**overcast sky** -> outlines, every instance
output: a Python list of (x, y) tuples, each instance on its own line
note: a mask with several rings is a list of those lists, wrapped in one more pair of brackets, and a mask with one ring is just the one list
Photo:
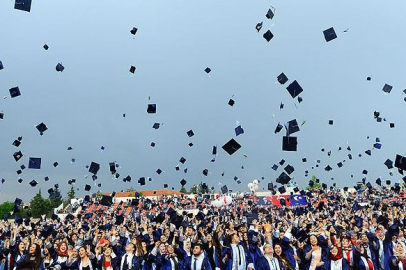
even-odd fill
[[(313, 174), (328, 184), (351, 185), (363, 178), (362, 170), (368, 170), (367, 181), (375, 182), (376, 178), (402, 180), (396, 169), (391, 177), (384, 163), (387, 157), (394, 161), (396, 154), (406, 155), (405, 135), (406, 129), (405, 74), (406, 22), (403, 18), (406, 10), (406, 2), (402, 0), (314, 1), (291, 0), (287, 1), (199, 0), (109, 1), (105, 0), (33, 1), (30, 13), (13, 9), (14, 1), (0, 1), (0, 59), (5, 67), (0, 72), (0, 88), (1, 92), (0, 111), (4, 113), (4, 120), (0, 120), (0, 177), (7, 180), (0, 188), (0, 201), (13, 200), (17, 196), (28, 200), (41, 188), (44, 192), (58, 182), (64, 196), (69, 189), (68, 180), (76, 178), (77, 195), (84, 195), (84, 185), (91, 184), (93, 193), (98, 190), (96, 183), (101, 183), (103, 192), (118, 191), (132, 187), (138, 189), (162, 189), (165, 182), (179, 191), (183, 177), (188, 190), (193, 183), (205, 182), (219, 190), (219, 181), (234, 190), (244, 191), (253, 179), (266, 178), (260, 184), (261, 191), (283, 171), (283, 166), (275, 172), (270, 167), (282, 159), (296, 169), (292, 176), (303, 188)], [(298, 152), (282, 152), (282, 137), (286, 130), (274, 135), (275, 126), (294, 119), (305, 123), (294, 136), (298, 136)], [(304, 90), (301, 103), (291, 97), (285, 88), (296, 79)], [(19, 177), (16, 172), (22, 164), (28, 167), (28, 157), (42, 157), (41, 170), (25, 169)], [(220, 147), (233, 137), (243, 146), (231, 157)], [(93, 182), (86, 168), (93, 161), (101, 164), (97, 181)], [(333, 26), (339, 38), (325, 42), (322, 31)], [(108, 166), (113, 160), (119, 164), (120, 179), (112, 179)], [(368, 156), (363, 152), (372, 148), (376, 137), (380, 138), (383, 147)], [(10, 99), (9, 88), (20, 87), (21, 97)], [(277, 83), (276, 78), (283, 71), (290, 80), (284, 85)], [(34, 126), (45, 122), (49, 129), (41, 136)], [(152, 181), (141, 187), (137, 183), (138, 177), (152, 177)], [(157, 103), (157, 114), (146, 113), (148, 103)], [(271, 21), (264, 17), (271, 5), (275, 8), (275, 16)], [(236, 120), (242, 125), (245, 133), (235, 137)], [(11, 155), (19, 149), (25, 156), (17, 163)], [(275, 37), (268, 43), (262, 36), (269, 28)], [(377, 110), (386, 120), (378, 124), (372, 115)], [(187, 160), (179, 171), (174, 170), (181, 156)], [(218, 145), (218, 155), (212, 163), (212, 145)], [(389, 95), (381, 90), (386, 83), (394, 87)], [(23, 137), (21, 146), (17, 148), (11, 144), (19, 136)], [(60, 61), (66, 69), (61, 73), (55, 71), (55, 67)], [(258, 34), (254, 26), (262, 20), (263, 28)], [(132, 176), (132, 183), (121, 182), (126, 175)], [(34, 189), (28, 183), (34, 179), (40, 182)], [(158, 130), (151, 128), (155, 122), (164, 123)], [(134, 75), (129, 72), (130, 65), (138, 67)], [(236, 101), (232, 108), (227, 104), (230, 97)], [(186, 133), (191, 128), (196, 135), (189, 138)], [(135, 36), (129, 32), (134, 27), (139, 28)], [(236, 176), (243, 182), (239, 185), (232, 179)], [(329, 172), (323, 170), (328, 164), (334, 169)], [(207, 178), (201, 173), (205, 169), (210, 170)], [(207, 67), (213, 69), (209, 75), (203, 71)], [(344, 166), (339, 169), (337, 163), (344, 160)], [(320, 160), (320, 168), (315, 168), (316, 160)], [(164, 171), (160, 176), (156, 172), (157, 168)], [(20, 185), (16, 180), (20, 177), (24, 180)], [(395, 128), (388, 127), (391, 122), (395, 123)], [(350, 152), (354, 159), (347, 160)], [(42, 49), (48, 43), (49, 50)], [(282, 101), (284, 109), (278, 109)]]

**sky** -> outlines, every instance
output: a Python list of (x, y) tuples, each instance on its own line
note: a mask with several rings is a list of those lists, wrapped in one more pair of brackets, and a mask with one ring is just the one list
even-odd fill
[[(343, 1), (321, 0), (307, 1), (179, 0), (173, 1), (155, 0), (151, 1), (127, 0), (116, 2), (104, 0), (33, 1), (30, 13), (14, 9), (14, 1), (0, 1), (0, 59), (5, 67), (0, 73), (0, 112), (4, 112), (4, 119), (0, 121), (0, 177), (6, 180), (0, 187), (0, 202), (19, 197), (29, 201), (40, 188), (44, 192), (58, 183), (64, 197), (69, 189), (68, 180), (76, 179), (77, 196), (85, 196), (84, 185), (92, 185), (90, 193), (118, 191), (129, 189), (162, 189), (165, 183), (179, 191), (182, 178), (187, 181), (186, 188), (203, 181), (217, 190), (224, 184), (234, 191), (245, 191), (249, 182), (260, 179), (259, 190), (267, 189), (267, 183), (274, 181), (288, 163), (296, 169), (291, 175), (300, 187), (305, 187), (313, 174), (328, 185), (351, 186), (365, 177), (373, 184), (378, 177), (397, 182), (403, 178), (396, 169), (388, 170), (384, 163), (388, 158), (394, 161), (397, 154), (406, 155), (404, 136), (406, 129), (405, 75), (406, 21), (402, 19), (406, 8), (406, 2), (401, 0), (385, 2), (375, 0)], [(300, 131), (291, 135), (299, 137), (297, 152), (282, 151), (282, 140), (285, 130), (275, 135), (275, 127), (294, 119), (300, 124)], [(304, 90), (301, 103), (291, 97), (285, 88), (296, 79)], [(28, 167), (28, 157), (42, 157), (41, 170), (25, 169), (20, 176), (16, 172), (22, 164)], [(233, 138), (243, 147), (230, 156), (220, 147)], [(86, 167), (93, 161), (101, 165), (97, 180), (93, 181)], [(328, 42), (324, 39), (323, 31), (333, 26), (339, 38)], [(119, 163), (119, 179), (114, 179), (109, 171), (109, 161)], [(290, 80), (284, 85), (279, 84), (276, 78), (283, 71)], [(17, 85), (22, 95), (11, 99), (9, 89)], [(35, 127), (43, 121), (49, 129), (41, 136)], [(136, 182), (141, 177), (151, 177), (152, 181), (142, 187)], [(157, 104), (157, 114), (147, 114), (148, 103)], [(261, 36), (270, 29), (275, 37), (269, 43)], [(12, 158), (15, 151), (22, 151), (24, 156), (18, 163)], [(275, 172), (270, 168), (284, 158), (287, 162)], [(373, 116), (377, 110), (387, 120), (377, 123)], [(264, 16), (271, 6), (276, 14), (271, 21)], [(234, 131), (238, 120), (245, 133), (237, 136)], [(215, 162), (211, 162), (213, 145), (217, 145), (218, 151)], [(394, 87), (388, 95), (381, 90), (386, 83)], [(182, 156), (187, 159), (179, 171), (174, 170)], [(18, 149), (11, 144), (20, 136), (24, 137)], [(380, 138), (382, 149), (372, 149), (376, 138)], [(56, 63), (63, 63), (64, 72), (55, 72)], [(254, 27), (262, 20), (264, 25), (259, 34)], [(152, 129), (153, 123), (164, 123), (158, 130)], [(131, 184), (121, 181), (128, 175), (132, 177)], [(33, 188), (28, 183), (35, 179), (39, 184)], [(190, 138), (185, 133), (191, 129), (196, 134)], [(133, 27), (139, 28), (135, 36), (129, 32)], [(227, 105), (230, 98), (236, 101), (233, 107)], [(130, 65), (137, 68), (135, 74), (129, 72)], [(334, 169), (329, 172), (323, 170), (328, 164)], [(203, 71), (207, 66), (213, 70), (208, 74)], [(363, 153), (368, 149), (372, 150), (371, 157)], [(205, 169), (210, 170), (207, 177), (201, 173)], [(345, 161), (344, 166), (338, 169), (337, 163)], [(241, 181), (240, 185), (233, 180), (236, 175)], [(347, 156), (350, 152), (354, 156), (351, 161)], [(156, 174), (157, 169), (164, 171), (161, 175)], [(44, 51), (43, 44), (50, 46)], [(393, 121), (395, 128), (388, 127)]]

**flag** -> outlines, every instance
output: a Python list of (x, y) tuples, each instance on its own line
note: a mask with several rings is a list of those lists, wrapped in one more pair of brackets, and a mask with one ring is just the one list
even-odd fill
[(290, 195), (290, 200), (291, 206), (307, 206), (307, 201), (305, 196), (299, 195)]

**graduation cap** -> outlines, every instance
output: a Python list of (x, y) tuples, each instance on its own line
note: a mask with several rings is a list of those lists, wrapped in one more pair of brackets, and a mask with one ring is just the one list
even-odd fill
[(112, 174), (115, 174), (116, 173), (116, 169), (115, 162), (110, 162), (109, 165), (109, 169)]
[(0, 113), (0, 119), (4, 119), (4, 113)]
[(180, 163), (184, 164), (186, 161), (187, 160), (183, 157), (181, 157), (179, 161)]
[(208, 67), (207, 66), (204, 70), (208, 75), (211, 71), (212, 70)]
[(31, 4), (32, 0), (15, 0), (15, 2), (14, 9), (23, 11), (30, 12), (31, 8)]
[(145, 177), (140, 177), (138, 181), (138, 182), (141, 186), (145, 185), (146, 181)]
[(12, 144), (13, 146), (18, 147), (21, 145), (21, 141), (19, 140), (14, 140), (14, 142)]
[(49, 46), (46, 44), (44, 44), (43, 47), (46, 51), (47, 50), (49, 49)]
[(221, 188), (222, 195), (223, 194), (225, 194), (229, 191), (227, 185), (223, 185)]
[(38, 124), (36, 127), (36, 128), (40, 133), (41, 137), (42, 136), (44, 132), (48, 129), (46, 125), (42, 122), (43, 123)]
[(233, 154), (241, 148), (241, 146), (238, 142), (233, 139), (232, 139), (222, 146), (222, 148), (230, 155), (232, 155)]
[(217, 145), (213, 146), (212, 151), (212, 155), (217, 155), (217, 146), (215, 146)]
[(307, 162), (307, 158), (305, 156), (303, 159), (302, 157), (302, 162)]
[(55, 167), (56, 167), (60, 164), (58, 162), (54, 162), (53, 165)]
[(232, 107), (235, 103), (236, 102), (232, 99), (231, 99), (228, 101), (228, 105)]
[(282, 172), (276, 180), (277, 183), (284, 184), (288, 184), (291, 179), (291, 177), (287, 174), (284, 172)]
[(275, 171), (279, 168), (278, 167), (275, 163), (271, 168)]
[(382, 90), (382, 91), (386, 93), (390, 93), (392, 90), (393, 86), (386, 84), (385, 84)]
[(340, 163), (337, 163), (337, 165), (339, 168), (343, 167), (343, 163), (342, 162), (338, 162)]
[(134, 74), (136, 70), (136, 67), (135, 66), (131, 66), (129, 70), (132, 74)]
[(279, 160), (279, 165), (283, 166), (284, 163), (285, 165), (285, 160), (283, 159), (282, 158), (280, 162)]
[(302, 88), (296, 80), (295, 80), (286, 88), (289, 93), (292, 97), (293, 98), (297, 97), (299, 94), (303, 92), (303, 90)]
[(240, 126), (242, 125), (240, 125), (236, 127), (235, 130), (236, 136), (238, 136), (244, 133), (244, 129)]
[(329, 120), (329, 125), (333, 125), (333, 120)]
[(40, 169), (41, 167), (41, 158), (38, 158), (30, 157), (29, 160), (28, 168), (31, 169)]
[(329, 165), (328, 165), (324, 168), (326, 172), (327, 171), (331, 171), (332, 169), (333, 168)]
[(155, 145), (155, 142), (151, 142), (150, 146), (151, 144), (151, 147), (155, 147), (156, 143)]
[(193, 146), (193, 143), (189, 143), (188, 146), (191, 147)]
[(20, 96), (21, 94), (19, 87), (12, 87), (14, 88), (10, 88), (9, 90), (11, 98), (14, 98)]
[(335, 31), (333, 27), (330, 28), (323, 31), (324, 37), (326, 41), (327, 42), (328, 42), (337, 38), (336, 32)]
[(384, 164), (385, 165), (386, 165), (388, 169), (392, 169), (393, 167), (393, 161), (392, 161), (389, 159), (387, 159)]
[(22, 158), (23, 156), (22, 152), (20, 151), (16, 152), (13, 154), (13, 156), (16, 162)]
[(94, 174), (95, 175), (97, 174), (100, 168), (100, 164), (93, 162), (91, 162), (91, 164), (88, 170), (89, 172)]
[(267, 43), (268, 42), (274, 37), (273, 33), (269, 30), (268, 30), (263, 34), (263, 38), (266, 39)]
[(269, 19), (273, 19), (274, 15), (273, 11), (270, 9), (269, 9), (266, 15), (266, 18)]
[(187, 131), (188, 138), (189, 137), (190, 137), (194, 136), (194, 132), (191, 130)]
[(402, 170), (406, 170), (406, 158), (400, 155), (396, 155), (395, 163), (395, 167), (397, 167), (397, 168)]
[(394, 128), (395, 126), (395, 124), (394, 123), (390, 123), (390, 128)]
[(283, 124), (282, 126), (279, 122), (277, 126), (275, 129), (274, 133), (276, 134), (280, 132), (282, 130), (283, 126)]
[(39, 183), (35, 180), (33, 180), (29, 183), (31, 187), (34, 187)]
[(208, 189), (208, 185), (205, 183), (203, 183), (202, 186), (203, 189)]
[(366, 150), (365, 153), (370, 156), (371, 156), (371, 150)]
[(376, 143), (372, 146), (377, 149), (381, 149), (382, 145), (380, 143)]
[(283, 136), (282, 150), (285, 151), (297, 151), (297, 137)]
[(155, 114), (156, 112), (156, 104), (148, 104), (147, 111), (147, 113), (151, 114)]
[(297, 132), (301, 130), (300, 129), (296, 119), (294, 119), (288, 122), (287, 123), (285, 127), (286, 127), (287, 131), (287, 135), (289, 135)]
[(2, 61), (0, 61), (0, 70), (3, 70), (4, 68)]
[(258, 32), (262, 29), (263, 23), (264, 22), (260, 22), (256, 24), (255, 28), (257, 31)]
[(367, 170), (363, 170), (362, 174), (363, 174), (367, 175), (368, 173), (368, 171)]
[(137, 33), (138, 29), (135, 27), (133, 27), (130, 31), (131, 34), (134, 35)]
[(295, 169), (294, 168), (293, 166), (289, 165), (287, 165), (284, 169), (289, 175), (293, 173)]
[(16, 181), (19, 181), (17, 182), (21, 184), (23, 181), (24, 180), (20, 178)]
[(286, 188), (283, 186), (282, 186), (278, 188), (279, 193), (282, 194), (286, 193)]
[(64, 67), (61, 63), (58, 63), (56, 66), (56, 71), (59, 72), (63, 72), (65, 68)]
[(100, 199), (100, 204), (104, 206), (109, 206), (113, 205), (113, 197), (111, 196), (103, 195), (101, 201)]
[(162, 172), (161, 168), (160, 170), (159, 168), (156, 172), (157, 174), (161, 174)]
[(277, 81), (281, 84), (283, 85), (284, 84), (288, 81), (288, 77), (282, 72), (281, 74), (277, 76)]
[(180, 182), (181, 186), (183, 186), (188, 182), (184, 179), (182, 179)]
[(153, 126), (154, 129), (159, 129), (160, 127), (160, 123), (154, 123)]
[(209, 169), (204, 169), (202, 173), (203, 173), (203, 175), (207, 176), (209, 171), (207, 170)]
[(116, 216), (116, 220), (115, 224), (117, 225), (121, 225), (124, 221), (124, 215), (122, 214), (123, 215)]
[(91, 190), (91, 186), (87, 184), (85, 186), (85, 191), (90, 191)]

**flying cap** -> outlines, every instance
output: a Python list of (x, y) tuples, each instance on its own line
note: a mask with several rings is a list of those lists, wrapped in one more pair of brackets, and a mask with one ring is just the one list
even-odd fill
[(100, 164), (93, 162), (92, 161), (88, 171), (91, 173), (94, 173), (92, 174), (96, 175), (100, 168)]
[(151, 114), (155, 114), (156, 112), (156, 104), (148, 104), (147, 111), (147, 113)]
[(130, 31), (131, 34), (134, 35), (137, 33), (138, 29), (139, 28), (133, 27)]
[(287, 174), (284, 172), (282, 172), (276, 180), (277, 183), (284, 184), (288, 184), (291, 179), (291, 177)]
[(269, 30), (268, 30), (263, 34), (263, 38), (268, 42), (274, 37), (273, 33)]
[(295, 80), (286, 88), (289, 93), (292, 97), (292, 98), (296, 98), (299, 94), (303, 92), (303, 90), (299, 83)]
[(337, 38), (336, 32), (335, 31), (333, 27), (330, 28), (323, 31), (324, 37), (326, 41), (327, 42), (328, 42)]
[(194, 134), (193, 130), (191, 130), (187, 131), (188, 138), (189, 137), (195, 136), (194, 135)]
[(288, 81), (288, 78), (283, 72), (279, 75), (278, 75), (277, 79), (279, 83), (283, 85), (284, 84)]
[(382, 91), (386, 93), (390, 93), (392, 90), (393, 86), (386, 84), (385, 84), (382, 90)]
[(211, 71), (212, 70), (208, 67), (207, 66), (204, 70), (208, 75)]
[(40, 169), (41, 167), (41, 158), (30, 157), (29, 160), (28, 168), (31, 169)]
[(230, 155), (234, 154), (237, 151), (241, 148), (241, 146), (238, 142), (233, 139), (227, 142), (227, 143), (222, 146), (223, 150), (224, 150)]
[(14, 88), (10, 88), (9, 90), (11, 98), (14, 98), (20, 96), (21, 94), (19, 87), (12, 87)]
[(297, 132), (301, 130), (300, 129), (296, 119), (294, 119), (290, 121), (285, 125), (285, 127), (287, 131), (287, 135), (289, 135)]
[(132, 74), (134, 74), (136, 70), (136, 67), (135, 66), (131, 66), (129, 70)]
[(15, 2), (14, 9), (23, 11), (30, 12), (31, 8), (31, 4), (32, 0), (15, 0)]
[(239, 127), (238, 125), (235, 129), (235, 133), (237, 137), (238, 136), (242, 134), (244, 134), (244, 130), (241, 126), (240, 124)]
[(284, 151), (297, 151), (297, 137), (295, 137), (283, 136), (282, 149)]
[(56, 71), (59, 72), (63, 72), (65, 68), (64, 67), (61, 63), (58, 63), (56, 66)]
[(268, 13), (265, 15), (267, 19), (273, 19), (274, 15), (273, 11), (270, 9), (266, 12)]
[(40, 133), (41, 137), (45, 131), (49, 129), (48, 128), (43, 122), (39, 124), (36, 126), (36, 128)]

